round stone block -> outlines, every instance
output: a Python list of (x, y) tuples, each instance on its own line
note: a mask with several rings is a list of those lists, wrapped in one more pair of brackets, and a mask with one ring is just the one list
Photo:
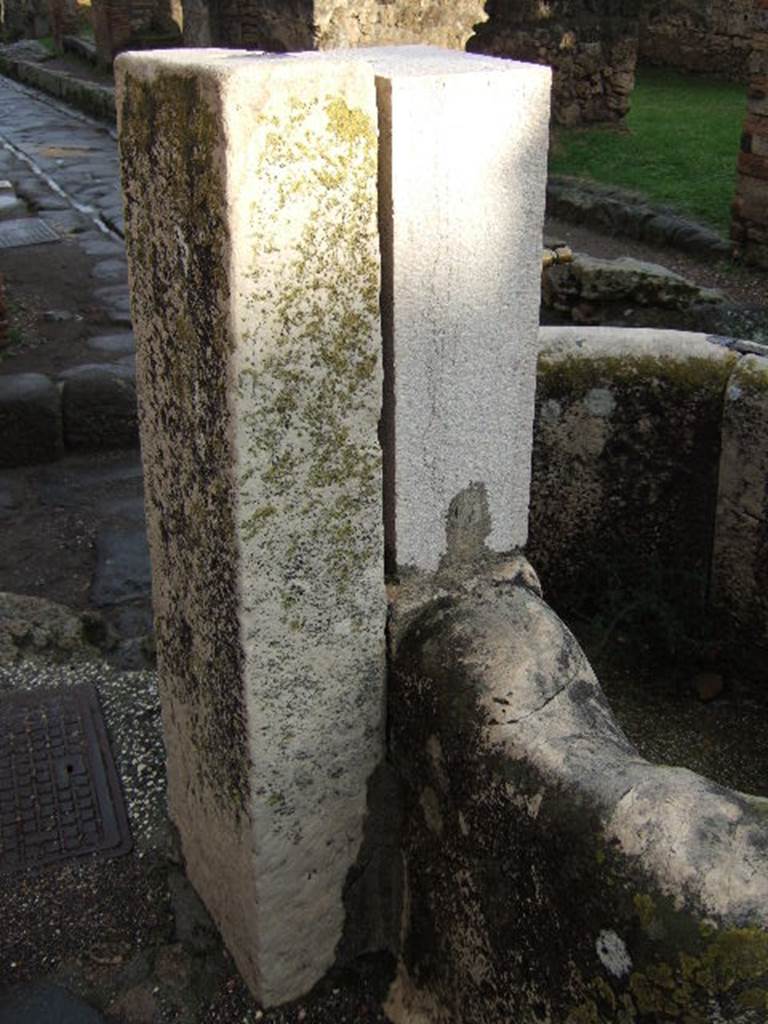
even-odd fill
[(11, 467), (51, 461), (57, 458), (61, 444), (61, 406), (59, 392), (54, 382), (45, 375), (34, 373), (0, 375), (0, 466)]
[(114, 363), (106, 364), (86, 364), (67, 371), (60, 376), (63, 383), (63, 410), (64, 440), (67, 447), (89, 450), (102, 450), (135, 447), (138, 443), (138, 430), (135, 377), (132, 367)]

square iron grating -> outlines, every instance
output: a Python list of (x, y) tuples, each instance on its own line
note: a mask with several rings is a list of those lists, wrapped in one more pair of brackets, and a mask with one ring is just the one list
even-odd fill
[(108, 858), (128, 852), (132, 845), (127, 816), (95, 688), (87, 683), (60, 689), (17, 693), (0, 697), (0, 873), (8, 873), (96, 853)]
[(0, 248), (19, 247), (44, 243), (57, 242), (61, 240), (59, 234), (44, 221), (36, 218), (31, 217), (0, 222)]

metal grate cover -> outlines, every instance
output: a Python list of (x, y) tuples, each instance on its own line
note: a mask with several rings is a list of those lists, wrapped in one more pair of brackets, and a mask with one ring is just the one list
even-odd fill
[(57, 242), (61, 240), (59, 234), (45, 221), (32, 217), (5, 221), (0, 221), (0, 248), (8, 248), (26, 246), (44, 243)]
[(99, 852), (107, 858), (128, 852), (132, 844), (119, 783), (94, 687), (88, 683), (56, 690), (24, 692), (0, 697), (0, 874)]

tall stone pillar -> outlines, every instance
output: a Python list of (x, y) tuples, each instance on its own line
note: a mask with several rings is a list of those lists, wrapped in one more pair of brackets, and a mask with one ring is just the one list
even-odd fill
[[(342, 889), (361, 845), (368, 779), (382, 757), (385, 656), (384, 519), (393, 569), (430, 572), (459, 560), (520, 546), (526, 538), (550, 75), (546, 69), (420, 47), (270, 57), (214, 50), (128, 54), (118, 60), (118, 104), (159, 664), (172, 815), (181, 832), (188, 873), (215, 918), (248, 984), (267, 1005), (299, 997), (331, 966), (344, 923)], [(379, 418), (386, 471), (383, 490)]]
[(217, 922), (246, 982), (267, 1005), (306, 993), (331, 964), (343, 924), (342, 888), (361, 841), (368, 778), (382, 756), (386, 613), (381, 505), (381, 455), (376, 431), (382, 402), (374, 76), (367, 66), (303, 57), (268, 59), (220, 51), (167, 51), (123, 56), (118, 62), (121, 154), (135, 331), (160, 683), (167, 751), (170, 813), (180, 829), (189, 876)]
[(526, 543), (538, 333), (539, 298), (551, 76), (549, 68), (425, 47), (349, 51), (349, 59), (370, 62), (376, 72), (381, 130), (381, 217), (386, 378), (391, 397), (384, 410), (387, 543), (391, 569), (431, 571), (484, 550), (502, 552)]
[(735, 197), (732, 209), (731, 235), (736, 255), (748, 263), (768, 268), (768, 0), (754, 0), (754, 19), (753, 48), (750, 60), (750, 76), (748, 90), (747, 113), (743, 128), (738, 164), (738, 177)]

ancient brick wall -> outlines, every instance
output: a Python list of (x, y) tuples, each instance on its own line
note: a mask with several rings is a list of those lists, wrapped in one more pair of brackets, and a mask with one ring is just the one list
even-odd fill
[(628, 111), (634, 80), (637, 57), (637, 6), (617, 0), (496, 0), (488, 4), (489, 21), (479, 29), (468, 48), (484, 53), (551, 65), (553, 69), (553, 117), (559, 123), (567, 125), (620, 120)]
[(0, 5), (0, 28), (5, 38), (10, 41), (22, 38), (36, 38), (47, 35), (50, 29), (47, 0), (1, 0)]
[(748, 91), (747, 114), (744, 124), (738, 163), (738, 176), (736, 196), (733, 205), (731, 236), (735, 244), (735, 253), (747, 262), (768, 268), (768, 0), (756, 0), (755, 29), (752, 39), (752, 52), (749, 63), (750, 79)]
[(239, 46), (277, 51), (422, 42), (551, 65), (554, 70), (554, 119), (563, 124), (617, 120), (626, 115), (633, 86), (637, 52), (637, 5), (627, 0), (492, 0), (484, 5), (480, 0), (362, 0), (356, 3), (343, 0), (184, 0), (184, 38), (187, 45)]
[(216, 4), (207, 0), (184, 0), (185, 42), (189, 45), (239, 46), (276, 51), (412, 43), (418, 42), (463, 49), (476, 24), (486, 19), (482, 0), (362, 0), (353, 4), (345, 0), (222, 0)]
[[(154, 43), (159, 46), (172, 44), (180, 32), (182, 16), (181, 0), (92, 0), (91, 14), (96, 46), (103, 63), (109, 63), (116, 54), (127, 48), (140, 48), (145, 45)], [(63, 0), (49, 0), (53, 3), (61, 3)]]
[(48, 0), (48, 10), (50, 25), (50, 31), (57, 51), (61, 52), (63, 47), (62, 41), (64, 34), (76, 34), (78, 23), (78, 13), (76, 0)]
[(648, 4), (641, 16), (640, 33), (640, 59), (648, 63), (676, 68), (687, 71), (713, 73), (739, 81), (747, 81), (751, 46), (753, 0), (667, 0)]

